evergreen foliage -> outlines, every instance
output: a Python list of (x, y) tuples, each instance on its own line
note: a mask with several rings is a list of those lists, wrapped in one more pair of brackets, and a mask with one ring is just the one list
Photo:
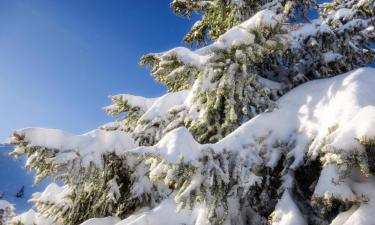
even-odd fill
[(270, 9), (277, 13), (282, 13), (294, 20), (298, 19), (296, 13), (300, 13), (305, 18), (308, 10), (317, 4), (314, 0), (299, 0), (295, 1), (285, 0), (275, 0), (271, 1), (265, 0), (245, 0), (241, 1), (235, 0), (175, 0), (170, 4), (176, 14), (179, 15), (190, 18), (192, 12), (203, 14), (202, 19), (196, 22), (189, 33), (185, 36), (184, 41), (189, 44), (196, 42), (197, 46), (203, 44), (207, 44), (207, 41), (216, 40), (229, 29), (255, 15), (259, 11), (265, 9)]
[[(357, 146), (349, 151), (335, 146), (331, 137), (341, 129), (339, 125), (330, 126), (323, 137), (318, 136), (305, 145), (301, 154), (296, 153), (301, 145), (294, 132), (288, 140), (271, 139), (272, 131), (263, 133), (259, 136), (249, 136), (255, 141), (242, 145), (224, 145), (222, 141), (257, 116), (277, 109), (277, 100), (290, 90), (307, 81), (335, 76), (373, 62), (375, 54), (370, 45), (375, 39), (374, 27), (375, 23), (374, 12), (375, 4), (373, 0), (335, 0), (329, 3), (319, 4), (311, 0), (204, 0), (175, 0), (170, 4), (176, 14), (189, 18), (193, 12), (201, 14), (203, 18), (194, 25), (183, 41), (205, 47), (195, 50), (180, 47), (166, 52), (146, 55), (141, 60), (140, 64), (149, 66), (157, 81), (167, 86), (169, 91), (166, 95), (151, 99), (124, 94), (110, 97), (113, 104), (103, 109), (111, 116), (122, 116), (118, 121), (104, 125), (92, 133), (76, 136), (49, 130), (46, 137), (33, 130), (21, 130), (15, 132), (9, 142), (17, 147), (13, 154), (17, 157), (23, 155), (28, 156), (27, 167), (36, 171), (36, 182), (49, 177), (64, 183), (64, 187), (51, 186), (43, 193), (34, 194), (33, 200), (40, 216), (50, 218), (54, 224), (77, 225), (92, 218), (115, 216), (121, 219), (129, 218), (148, 207), (153, 209), (166, 199), (174, 198), (180, 212), (187, 209), (192, 212), (201, 206), (204, 212), (193, 224), (258, 225), (265, 224), (282, 224), (285, 204), (289, 207), (303, 224), (329, 224), (341, 213), (368, 201), (367, 196), (359, 196), (349, 190), (346, 196), (335, 193), (336, 188), (349, 189), (346, 181), (355, 170), (364, 177), (371, 177), (375, 171), (374, 140), (372, 136), (358, 137)], [(159, 154), (164, 148), (169, 154), (171, 145), (174, 149), (185, 149), (194, 158), (195, 150), (199, 151), (199, 156), (195, 160), (182, 157), (177, 160), (170, 155)], [(311, 8), (319, 9), (321, 19), (310, 21), (305, 18)], [(326, 189), (332, 194), (321, 193), (317, 187), (325, 178), (329, 184)], [(59, 194), (60, 200), (43, 197), (50, 192)], [(14, 219), (13, 224), (19, 225), (22, 220)], [(179, 140), (174, 134), (181, 134), (184, 140)], [(54, 139), (62, 140), (55, 145)]]

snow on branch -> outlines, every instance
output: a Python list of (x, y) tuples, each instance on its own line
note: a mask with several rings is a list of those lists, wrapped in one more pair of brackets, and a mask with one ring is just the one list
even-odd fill
[[(17, 146), (12, 154), (17, 155), (25, 154), (24, 153), (25, 148), (34, 148), (32, 147), (51, 149), (53, 153), (53, 161), (63, 164), (76, 159), (79, 159), (83, 166), (87, 166), (93, 163), (100, 167), (102, 160), (102, 155), (108, 153), (114, 152), (118, 155), (124, 154), (128, 150), (136, 147), (134, 141), (129, 134), (119, 131), (106, 131), (98, 129), (81, 135), (76, 135), (53, 129), (37, 128), (25, 128), (27, 129), (18, 130), (13, 133), (13, 136), (6, 142)], [(32, 160), (33, 157), (29, 157), (29, 161)], [(39, 154), (37, 151), (33, 154)]]

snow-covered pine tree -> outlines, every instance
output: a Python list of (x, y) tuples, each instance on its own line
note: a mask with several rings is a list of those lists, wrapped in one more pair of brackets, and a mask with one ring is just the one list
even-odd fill
[[(60, 224), (64, 225), (93, 224), (117, 225), (132, 224), (157, 224), (164, 225), (187, 224), (202, 225), (206, 224), (245, 225), (272, 224), (276, 225), (331, 224), (371, 224), (371, 211), (375, 210), (374, 154), (375, 122), (375, 93), (371, 90), (375, 84), (374, 70), (368, 68), (355, 70), (344, 75), (300, 85), (311, 80), (336, 76), (372, 62), (375, 51), (369, 47), (374, 40), (374, 0), (338, 0), (328, 3), (319, 4), (311, 0), (275, 0), (271, 1), (237, 0), (175, 0), (171, 4), (176, 14), (189, 17), (194, 10), (203, 16), (192, 28), (185, 38), (187, 44), (205, 45), (195, 50), (180, 47), (162, 53), (145, 55), (141, 60), (141, 64), (150, 66), (157, 80), (168, 87), (169, 93), (153, 99), (123, 94), (110, 97), (114, 104), (104, 108), (111, 115), (124, 114), (123, 118), (82, 135), (74, 135), (56, 130), (32, 128), (15, 131), (9, 143), (16, 145), (14, 156), (28, 155), (27, 167), (37, 170), (36, 182), (49, 176), (63, 183), (63, 187), (53, 183), (42, 193), (35, 193), (32, 197), (38, 212), (30, 211), (14, 219), (13, 224), (26, 224), (27, 220), (39, 225)], [(308, 10), (318, 9), (322, 18), (311, 21), (307, 18)]]

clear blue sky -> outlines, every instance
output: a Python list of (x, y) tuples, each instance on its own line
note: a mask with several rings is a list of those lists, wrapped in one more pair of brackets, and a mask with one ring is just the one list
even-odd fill
[(0, 142), (7, 138), (14, 129), (32, 126), (56, 128), (75, 133), (85, 132), (112, 120), (100, 108), (110, 103), (106, 96), (119, 93), (128, 93), (147, 96), (157, 96), (164, 93), (165, 89), (154, 81), (147, 69), (138, 66), (139, 58), (145, 53), (164, 51), (182, 44), (182, 38), (193, 22), (175, 16), (169, 6), (170, 0), (138, 0), (134, 1), (114, 0), (66, 0), (62, 1), (40, 0), (0, 0)]

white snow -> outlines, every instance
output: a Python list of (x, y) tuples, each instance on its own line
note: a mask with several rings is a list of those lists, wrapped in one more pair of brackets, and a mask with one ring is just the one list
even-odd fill
[(36, 212), (32, 209), (30, 209), (30, 210), (17, 216), (13, 218), (12, 218), (10, 222), (14, 224), (21, 223), (24, 225), (36, 225), (34, 224), (41, 225), (61, 225), (57, 222), (55, 222), (51, 219), (47, 218), (40, 214)]
[(115, 177), (107, 182), (107, 184), (110, 189), (108, 194), (107, 197), (112, 200), (112, 201), (116, 203), (119, 198), (121, 197), (120, 188), (116, 180), (118, 179), (118, 176), (115, 176)]
[[(244, 124), (232, 133), (220, 141), (214, 144), (206, 144), (202, 145), (196, 142), (186, 128), (179, 128), (167, 134), (154, 146), (138, 148), (132, 151), (144, 154), (148, 153), (161, 156), (166, 162), (177, 163), (179, 158), (183, 157), (186, 162), (197, 160), (202, 157), (203, 152), (213, 148), (217, 153), (225, 150), (235, 152), (244, 152), (249, 163), (264, 164), (270, 167), (274, 167), (283, 152), (274, 147), (275, 143), (294, 143), (289, 150), (288, 157), (293, 156), (294, 161), (290, 167), (295, 169), (302, 164), (305, 156), (307, 155), (314, 160), (320, 152), (326, 153), (326, 161), (332, 160), (337, 157), (335, 151), (338, 150), (343, 156), (353, 151), (363, 151), (363, 148), (356, 139), (366, 136), (370, 138), (375, 136), (375, 93), (372, 89), (375, 85), (375, 69), (369, 68), (362, 68), (336, 77), (309, 82), (294, 89), (277, 101), (278, 107), (274, 112), (261, 114)], [(342, 180), (337, 167), (332, 164), (326, 164), (323, 169), (314, 193), (315, 196), (327, 198), (332, 197), (349, 200), (358, 200), (358, 194), (353, 192), (349, 180)], [(287, 179), (282, 187), (288, 188)]]
[(351, 9), (343, 8), (342, 8), (338, 10), (333, 14), (328, 17), (335, 19), (333, 20), (340, 20), (342, 19), (347, 20), (351, 19), (354, 13)]
[(346, 211), (341, 213), (337, 216), (336, 217), (331, 223), (330, 225), (343, 225), (353, 213), (354, 212), (355, 212), (358, 207), (357, 206), (353, 206), (352, 208)]
[(231, 3), (235, 5), (240, 6), (244, 5), (244, 1), (242, 0), (231, 0)]
[[(77, 158), (80, 158), (84, 166), (88, 166), (92, 162), (99, 166), (101, 165), (101, 156), (105, 153), (114, 152), (119, 155), (123, 154), (125, 151), (136, 147), (134, 141), (128, 133), (120, 131), (106, 131), (98, 129), (81, 135), (76, 135), (53, 129), (37, 128), (28, 128), (20, 130), (14, 132), (20, 136), (24, 136), (24, 140), (29, 143), (26, 145), (29, 147), (35, 146), (44, 147), (52, 149), (59, 149), (60, 151), (55, 158), (55, 161), (61, 163), (73, 160)], [(17, 147), (14, 152), (22, 153), (24, 149)], [(13, 141), (14, 137), (8, 140), (9, 144)]]
[(295, 41), (303, 40), (303, 38), (308, 36), (312, 36), (318, 33), (329, 33), (333, 32), (327, 23), (323, 21), (320, 19), (315, 19), (308, 23), (302, 24), (298, 29), (294, 30), (291, 31), (288, 35), (291, 39), (295, 39)]
[(281, 198), (276, 206), (275, 210), (272, 215), (272, 225), (307, 225), (306, 221), (303, 216), (302, 214), (294, 202), (294, 201), (290, 195), (289, 191), (288, 190), (283, 193), (282, 198)]
[[(250, 120), (225, 138), (215, 144), (198, 145), (184, 127), (177, 129), (168, 134), (155, 146), (140, 148), (134, 151), (155, 153), (156, 152), (169, 162), (176, 163), (179, 156), (183, 156), (185, 160), (189, 161), (200, 156), (199, 152), (210, 147), (219, 152), (223, 150), (240, 151), (246, 149), (246, 146), (257, 146), (257, 139), (267, 137), (262, 144), (272, 151), (262, 157), (265, 163), (272, 166), (274, 160), (280, 152), (272, 152), (273, 146), (276, 142), (287, 143), (296, 141), (293, 149), (288, 153), (295, 158), (292, 168), (300, 165), (307, 151), (314, 159), (322, 148), (321, 144), (328, 135), (330, 142), (328, 147), (343, 149), (349, 151), (354, 147), (359, 148), (359, 143), (354, 139), (364, 136), (375, 136), (375, 109), (371, 105), (375, 105), (375, 94), (373, 90), (375, 83), (375, 70), (371, 68), (363, 68), (336, 77), (309, 82), (294, 89), (277, 101), (278, 109), (270, 113), (264, 113)], [(328, 129), (337, 125), (337, 130), (330, 134)]]
[(212, 47), (225, 48), (242, 44), (250, 44), (254, 43), (255, 37), (256, 36), (252, 34), (244, 27), (234, 27), (229, 30), (224, 34), (218, 38), (214, 45), (210, 46)]
[(278, 14), (280, 15), (275, 14), (273, 11), (267, 9), (260, 11), (257, 13), (252, 17), (244, 22), (239, 26), (244, 27), (247, 29), (254, 29), (258, 27), (264, 26), (265, 27), (275, 28), (280, 22), (282, 19), (282, 15)]
[[(255, 29), (259, 27), (264, 27), (275, 28), (277, 24), (279, 24), (282, 18), (282, 15), (276, 15), (272, 10), (265, 9), (257, 13), (252, 17), (239, 25), (232, 28), (227, 31), (227, 32), (220, 36), (216, 42), (203, 49), (211, 48), (227, 48), (238, 45), (243, 44), (252, 44), (255, 39), (255, 35), (251, 33), (251, 30)], [(202, 52), (202, 48), (201, 50), (197, 50), (197, 52)]]
[(240, 24), (230, 29), (223, 34), (213, 43), (205, 47), (192, 51), (186, 48), (181, 47), (175, 48), (169, 51), (161, 53), (155, 54), (160, 58), (172, 56), (175, 56), (186, 64), (190, 64), (198, 66), (202, 66), (208, 62), (210, 58), (214, 56), (213, 49), (223, 49), (228, 48), (232, 46), (237, 46), (243, 44), (250, 44), (254, 43), (255, 35), (251, 33), (251, 30), (260, 27), (264, 27), (275, 28), (276, 25), (279, 24), (282, 18), (282, 15), (276, 15), (272, 10), (265, 9), (255, 14), (254, 16)]
[[(372, 118), (375, 114), (372, 110), (363, 108), (369, 105), (374, 105), (375, 101), (375, 94), (373, 91), (373, 85), (375, 85), (375, 70), (371, 68), (363, 68), (333, 78), (309, 82), (294, 89), (278, 100), (278, 108), (275, 112), (261, 114), (248, 122), (218, 143), (216, 144), (216, 148), (223, 149), (241, 149), (243, 145), (256, 144), (256, 139), (262, 137), (268, 137), (265, 143), (272, 150), (272, 144), (278, 141), (289, 143), (291, 138), (297, 142), (289, 154), (295, 155), (295, 161), (292, 167), (300, 164), (307, 150), (310, 143), (314, 141), (310, 147), (309, 152), (313, 158), (317, 156), (324, 138), (328, 135), (332, 141), (329, 146), (351, 150), (351, 147), (359, 145), (355, 139), (365, 135), (373, 135), (374, 125), (371, 129)], [(351, 133), (346, 130), (351, 125), (357, 124), (355, 129), (360, 131)], [(358, 119), (360, 115), (364, 116), (362, 126), (358, 126)], [(334, 126), (338, 126), (337, 130), (330, 134), (328, 129)], [(344, 139), (341, 139), (343, 131), (346, 135)], [(340, 143), (334, 140), (342, 140)]]
[[(144, 211), (144, 210), (139, 213), (135, 213), (126, 219), (114, 225), (167, 225), (188, 224), (194, 224), (194, 222), (197, 217), (197, 215), (201, 209), (198, 206), (192, 213), (184, 209), (178, 212), (177, 211), (177, 207), (172, 197), (168, 199), (164, 200), (157, 206), (153, 209)], [(200, 225), (199, 223), (195, 225)]]
[(190, 91), (184, 90), (183, 91), (175, 92), (168, 93), (161, 97), (152, 104), (148, 110), (144, 113), (140, 119), (140, 121), (156, 120), (165, 117), (171, 108), (175, 106), (182, 105), (187, 97)]
[(161, 57), (170, 56), (175, 56), (180, 60), (186, 64), (189, 65), (189, 64), (196, 65), (202, 65), (206, 63), (211, 56), (210, 54), (206, 55), (202, 55), (190, 50), (190, 49), (183, 47), (178, 47), (176, 48), (175, 48), (163, 53), (159, 53)]
[(332, 221), (331, 225), (374, 225), (374, 220), (373, 218), (375, 210), (375, 179), (372, 175), (368, 178), (365, 178), (360, 181), (353, 182), (351, 186), (358, 196), (363, 196), (367, 199), (364, 199), (364, 203), (359, 206), (354, 206), (347, 211), (341, 213)]
[(356, 196), (348, 184), (348, 179), (341, 180), (340, 174), (336, 165), (330, 164), (323, 168), (314, 192), (314, 196), (321, 196), (326, 199), (330, 199), (332, 197), (343, 200), (348, 201), (352, 201), (356, 200)]
[[(356, 139), (366, 136), (370, 138), (375, 137), (375, 91), (375, 69), (369, 68), (361, 68), (336, 77), (308, 82), (292, 90), (277, 101), (278, 108), (274, 112), (263, 113), (250, 120), (222, 140), (214, 144), (198, 144), (187, 129), (182, 127), (173, 130), (165, 135), (156, 145), (147, 147), (136, 147), (129, 135), (124, 132), (109, 132), (98, 130), (82, 135), (74, 135), (55, 130), (32, 128), (17, 131), (18, 135), (23, 135), (29, 146), (41, 146), (64, 150), (58, 159), (62, 161), (76, 157), (77, 152), (89, 161), (97, 160), (95, 156), (111, 151), (121, 154), (129, 152), (159, 156), (166, 162), (177, 163), (182, 156), (185, 162), (193, 162), (202, 157), (205, 152), (212, 149), (217, 152), (228, 151), (239, 154), (244, 163), (251, 165), (263, 164), (274, 168), (283, 151), (275, 147), (275, 143), (289, 143), (288, 156), (294, 159), (291, 168), (296, 168), (302, 164), (306, 155), (311, 159), (315, 159), (319, 153), (325, 153), (323, 169), (314, 192), (314, 196), (327, 198), (331, 197), (350, 200), (359, 200), (362, 196), (368, 196), (369, 202), (342, 214), (334, 221), (333, 225), (364, 224), (371, 224), (368, 220), (370, 214), (375, 208), (375, 191), (373, 177), (360, 179), (349, 177), (341, 180), (338, 166), (334, 163), (340, 153), (344, 155), (353, 151), (363, 152), (363, 148)], [(169, 225), (181, 223), (192, 224), (194, 219), (199, 217), (205, 210), (192, 211), (195, 216), (183, 210), (177, 215), (175, 203), (172, 198), (164, 201), (156, 208), (140, 212), (116, 224), (119, 225)], [(283, 185), (284, 193), (276, 208), (274, 224), (280, 225), (287, 224), (305, 224), (304, 218), (298, 210), (288, 192), (292, 180), (285, 177)], [(168, 94), (156, 101), (148, 110), (151, 119), (167, 112), (172, 105), (183, 104), (188, 92), (181, 92), (179, 98)], [(34, 200), (40, 199), (54, 201), (58, 201), (67, 190), (52, 183), (45, 192), (34, 196)], [(20, 215), (18, 219), (33, 218), (29, 221), (42, 220), (49, 221), (31, 210), (27, 213)], [(251, 173), (247, 178), (238, 178), (251, 185), (260, 182), (259, 178)], [(188, 192), (202, 182), (202, 176), (197, 175), (185, 192)], [(165, 171), (161, 164), (155, 164), (149, 176), (157, 175)], [(163, 98), (172, 100), (158, 103)], [(180, 193), (179, 197), (183, 197), (184, 193)]]
[(342, 56), (341, 54), (335, 53), (331, 51), (328, 52), (324, 53), (323, 54), (323, 59), (325, 63), (329, 63), (337, 60), (343, 57)]
[(12, 204), (5, 200), (0, 199), (0, 209), (6, 209), (7, 208), (14, 209), (14, 206)]
[[(134, 130), (135, 133), (144, 131), (144, 125), (149, 122), (154, 123), (165, 120), (168, 120), (171, 115), (170, 112), (175, 109), (178, 109), (178, 107), (183, 107), (188, 96), (189, 96), (190, 92), (189, 90), (181, 90), (183, 91), (165, 93), (166, 94), (157, 98), (147, 99), (141, 97), (135, 96), (130, 97), (131, 105), (140, 107), (142, 113), (138, 121), (138, 126)], [(125, 130), (125, 124), (121, 121), (115, 121), (117, 122), (108, 123), (102, 126), (101, 125), (101, 129), (108, 130)], [(111, 114), (111, 112), (117, 112), (120, 106), (115, 103), (109, 106), (103, 108)], [(125, 94), (120, 94), (118, 98), (128, 98), (129, 96)]]
[[(147, 111), (158, 98), (146, 98), (141, 96), (137, 96), (128, 94), (120, 94), (118, 95), (110, 96), (111, 99), (119, 99), (123, 101), (126, 101), (128, 105), (135, 107), (139, 107), (143, 112)], [(109, 105), (111, 106), (104, 107), (104, 110), (108, 111), (112, 110), (116, 108), (116, 105)]]
[(190, 161), (198, 158), (201, 154), (201, 148), (199, 142), (198, 144), (188, 130), (184, 126), (179, 128), (175, 129), (165, 135), (156, 145), (149, 147), (140, 147), (131, 151), (139, 153), (147, 152), (153, 154), (163, 156), (161, 157), (169, 162), (177, 162), (180, 156), (184, 156), (184, 161)]
[(47, 186), (43, 192), (37, 192), (33, 194), (31, 199), (28, 201), (35, 202), (47, 202), (55, 204), (66, 205), (71, 203), (69, 199), (65, 197), (71, 193), (71, 189), (66, 185), (61, 187), (55, 183), (53, 182)]
[(0, 224), (3, 225), (8, 224), (8, 223), (15, 215), (15, 209), (14, 205), (5, 200), (1, 199), (0, 200)]
[(82, 225), (112, 225), (116, 224), (121, 220), (117, 217), (106, 217), (104, 218), (93, 218), (88, 220), (81, 224)]
[[(76, 135), (53, 129), (29, 128), (15, 131), (15, 135), (24, 137), (28, 147), (36, 146), (60, 150), (52, 160), (60, 164), (79, 159), (84, 167), (93, 163), (101, 167), (103, 154), (113, 152), (118, 155), (130, 153), (160, 157), (162, 163), (155, 159), (150, 159), (133, 171), (133, 175), (148, 174), (151, 181), (169, 170), (163, 162), (178, 164), (180, 159), (193, 165), (208, 152), (212, 150), (217, 153), (227, 151), (238, 155), (238, 161), (248, 166), (233, 171), (229, 176), (234, 176), (245, 193), (253, 186), (262, 182), (262, 178), (249, 170), (257, 165), (265, 165), (272, 168), (276, 166), (279, 159), (287, 151), (287, 157), (293, 160), (290, 166), (292, 170), (302, 165), (306, 157), (311, 160), (317, 159), (320, 154), (325, 154), (321, 159), (323, 167), (313, 193), (313, 197), (334, 198), (360, 203), (341, 213), (332, 221), (331, 225), (374, 225), (375, 199), (375, 177), (371, 175), (365, 177), (359, 173), (353, 172), (343, 179), (339, 165), (335, 164), (343, 156), (354, 152), (363, 153), (365, 149), (356, 139), (364, 137), (375, 138), (375, 68), (361, 68), (333, 78), (311, 81), (292, 90), (277, 101), (277, 108), (272, 112), (262, 113), (245, 123), (225, 138), (214, 144), (199, 144), (186, 127), (179, 127), (164, 135), (158, 143), (153, 146), (137, 146), (130, 134), (122, 131), (107, 131), (99, 129), (80, 135)], [(117, 217), (91, 218), (80, 225), (205, 225), (208, 212), (201, 203), (195, 204), (192, 210), (183, 209), (179, 210), (175, 202), (187, 196), (205, 180), (201, 173), (201, 168), (197, 168), (188, 185), (181, 194), (172, 193), (155, 207), (139, 209), (129, 217), (123, 220)], [(249, 45), (255, 43), (255, 36), (251, 31), (259, 27), (276, 28), (282, 20), (282, 16), (266, 9), (257, 13), (251, 18), (225, 32), (212, 44), (194, 51), (184, 47), (180, 47), (155, 55), (163, 59), (174, 55), (185, 64), (203, 67), (215, 56), (213, 52), (217, 49), (226, 49), (243, 44)], [(143, 131), (144, 122), (164, 120), (168, 118), (172, 109), (192, 105), (197, 88), (211, 88), (208, 79), (195, 82), (191, 90), (168, 93), (158, 98), (147, 98), (126, 94), (111, 96), (112, 99), (119, 99), (134, 107), (139, 107), (143, 114), (134, 132)], [(307, 222), (294, 200), (289, 188), (293, 186), (293, 175), (287, 174), (282, 178), (283, 182), (279, 191), (284, 191), (281, 196), (272, 215), (271, 225), (307, 225)], [(291, 46), (296, 45), (306, 37), (321, 33), (334, 32), (326, 23), (330, 20), (352, 20), (354, 12), (349, 9), (343, 8), (328, 16), (326, 21), (318, 19), (300, 26), (284, 36)], [(66, 197), (72, 190), (67, 186), (60, 186), (52, 182), (43, 192), (33, 194), (31, 202), (48, 202), (59, 205), (70, 205), (70, 200)], [(20, 222), (24, 225), (63, 225), (31, 209), (13, 218), (12, 223)], [(142, 176), (135, 182), (131, 194), (135, 196), (153, 190), (149, 178)], [(120, 195), (120, 190), (115, 177), (107, 183), (110, 188), (108, 197), (116, 202)], [(323, 53), (323, 61), (330, 64), (340, 59), (342, 55), (330, 51)], [(353, 20), (336, 29), (337, 31), (350, 28), (357, 23), (370, 23), (369, 21)], [(259, 77), (260, 84), (279, 90), (279, 84)], [(0, 199), (0, 209), (9, 207), (14, 209), (10, 203)], [(104, 108), (108, 112), (119, 110), (118, 106), (114, 104)], [(198, 113), (196, 108), (190, 107), (190, 116), (194, 117)], [(244, 0), (231, 0), (231, 4), (242, 5)], [(15, 153), (23, 153), (23, 147), (16, 147)], [(277, 144), (284, 144), (289, 147), (281, 150)], [(212, 1), (199, 1), (201, 5), (210, 4)], [(118, 123), (111, 123), (105, 127), (117, 127)], [(374, 27), (369, 25), (368, 32), (374, 31)], [(165, 180), (169, 179), (172, 174), (167, 174)], [(289, 24), (283, 27), (293, 29)], [(36, 155), (31, 155), (28, 160), (33, 159)], [(16, 141), (14, 137), (7, 142)], [(367, 0), (360, 0), (362, 5)], [(311, 43), (318, 43), (311, 38)], [(150, 171), (145, 171), (150, 164)], [(214, 70), (206, 79), (213, 75)]]

